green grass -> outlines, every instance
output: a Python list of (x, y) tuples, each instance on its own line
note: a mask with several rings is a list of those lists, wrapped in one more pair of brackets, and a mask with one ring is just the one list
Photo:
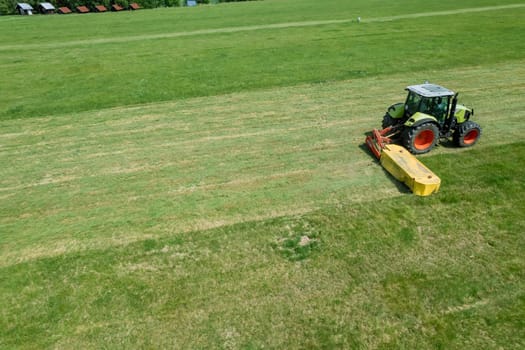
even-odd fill
[[(367, 23), (346, 22), (338, 24), (218, 33), (163, 38), (158, 36), (207, 29), (235, 28), (268, 24), (340, 19), (355, 19), (358, 13), (364, 19), (488, 5), (502, 5), (494, 1), (481, 4), (477, 1), (462, 2), (460, 6), (452, 1), (440, 2), (439, 6), (407, 8), (408, 2), (385, 6), (379, 0), (376, 5), (350, 5), (348, 1), (333, 1), (328, 5), (319, 1), (300, 2), (302, 11), (298, 11), (297, 0), (244, 4), (244, 5), (205, 7), (197, 9), (170, 9), (123, 14), (118, 13), (96, 16), (21, 18), (0, 20), (0, 75), (9, 77), (3, 84), (3, 93), (0, 97), (0, 118), (43, 116), (118, 106), (163, 101), (298, 84), (357, 78), (432, 68), (440, 69), (452, 66), (468, 66), (521, 58), (525, 47), (521, 37), (523, 8), (443, 16), (401, 19), (391, 22)], [(113, 38), (130, 41), (104, 42)]]
[[(402, 196), (369, 202), (332, 206), (307, 214), (254, 222), (246, 222), (211, 230), (177, 233), (161, 239), (151, 239), (108, 249), (96, 249), (39, 259), (3, 268), (2, 296), (9, 313), (3, 317), (5, 345), (24, 344), (39, 347), (120, 347), (245, 348), (266, 346), (280, 348), (331, 347), (518, 348), (524, 343), (519, 334), (523, 326), (524, 307), (523, 288), (523, 221), (517, 219), (525, 208), (513, 200), (518, 192), (523, 193), (522, 170), (510, 177), (504, 175), (512, 163), (524, 170), (525, 159), (514, 154), (524, 154), (525, 144), (519, 143), (485, 149), (479, 148), (460, 158), (465, 167), (441, 167), (459, 160), (455, 153), (426, 158), (428, 164), (441, 170), (447, 188), (441, 194), (428, 198)], [(281, 252), (287, 237), (314, 234), (319, 243), (306, 258), (300, 261)], [(473, 171), (489, 175), (473, 183), (463, 183)], [(489, 204), (479, 198), (490, 198)], [(458, 213), (458, 201), (463, 209)]]
[[(525, 167), (525, 143), (521, 141), (525, 60), (521, 36), (525, 7), (384, 21), (388, 17), (502, 4), (494, 1), (470, 2), (372, 1), (332, 2), (281, 0), (103, 15), (0, 18), (0, 72), (2, 76), (0, 162), (0, 348), (199, 348), (238, 349), (277, 348), (374, 348), (515, 349), (524, 348), (525, 288), (523, 176)], [(457, 149), (444, 144), (420, 159), (443, 179), (440, 193), (424, 198), (413, 196), (381, 168), (363, 147), (364, 133), (379, 124), (385, 107), (404, 98), (404, 86), (427, 79), (460, 92), (460, 102), (475, 107), (475, 120), (483, 126), (483, 137), (473, 149)], [(353, 19), (361, 14), (362, 21), (260, 29), (269, 24)], [(250, 26), (233, 32), (190, 32)]]

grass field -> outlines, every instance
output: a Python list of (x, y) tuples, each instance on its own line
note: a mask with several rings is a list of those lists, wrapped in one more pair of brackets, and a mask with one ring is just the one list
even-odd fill
[[(518, 1), (358, 1), (270, 0), (255, 2), (96, 15), (0, 17), (0, 128), (0, 348), (201, 348), (236, 349), (373, 348), (516, 349), (525, 347), (525, 258), (524, 184), (525, 150), (521, 129), (524, 108), (525, 45), (521, 37), (525, 26), (525, 3)], [(414, 197), (383, 170), (363, 147), (364, 133), (379, 124), (387, 106), (404, 98), (404, 86), (428, 80), (461, 92), (459, 101), (475, 108), (475, 120), (483, 126), (482, 140), (473, 149), (458, 149), (445, 144), (420, 159), (443, 179), (440, 193), (427, 198)]]

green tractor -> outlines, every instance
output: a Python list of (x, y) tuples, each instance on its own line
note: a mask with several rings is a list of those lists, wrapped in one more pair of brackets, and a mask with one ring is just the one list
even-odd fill
[(401, 144), (413, 154), (422, 154), (428, 152), (441, 140), (453, 139), (454, 144), (460, 147), (469, 147), (474, 145), (481, 135), (481, 126), (469, 119), (475, 114), (473, 110), (457, 103), (457, 93), (438, 85), (426, 83), (407, 87), (408, 95), (405, 102), (391, 105), (387, 110), (382, 122), (383, 131), (375, 131), (374, 135), (379, 135), (383, 140), (375, 140), (381, 143), (400, 138)]

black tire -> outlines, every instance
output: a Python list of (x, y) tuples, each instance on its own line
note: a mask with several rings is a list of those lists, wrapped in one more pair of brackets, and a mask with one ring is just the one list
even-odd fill
[(383, 118), (382, 123), (382, 128), (384, 129), (388, 127), (392, 126), (395, 124), (396, 120), (393, 118), (387, 113), (386, 113)]
[(397, 119), (390, 116), (390, 114), (386, 113), (383, 118), (382, 123), (382, 128), (384, 129), (391, 126), (395, 126), (400, 124), (401, 122), (401, 118)]
[(460, 147), (470, 147), (477, 143), (481, 135), (481, 129), (480, 125), (472, 121), (467, 121), (462, 123), (457, 126), (453, 136), (454, 144)]
[(437, 144), (439, 137), (439, 128), (435, 123), (427, 122), (414, 127), (410, 127), (406, 129), (403, 134), (403, 143), (404, 147), (408, 149), (412, 154), (423, 154), (429, 152)]

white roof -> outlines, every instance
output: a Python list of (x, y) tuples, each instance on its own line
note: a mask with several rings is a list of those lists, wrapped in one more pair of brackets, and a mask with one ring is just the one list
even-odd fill
[(39, 5), (46, 10), (55, 10), (55, 8), (51, 3), (47, 2), (42, 2), (44, 3), (40, 3)]
[(17, 3), (17, 7), (18, 7), (24, 10), (33, 10), (33, 7), (27, 3)]
[(405, 89), (412, 91), (416, 92), (416, 93), (425, 97), (451, 96), (453, 96), (454, 92), (448, 89), (438, 85), (425, 83), (426, 84), (415, 85), (409, 86)]

